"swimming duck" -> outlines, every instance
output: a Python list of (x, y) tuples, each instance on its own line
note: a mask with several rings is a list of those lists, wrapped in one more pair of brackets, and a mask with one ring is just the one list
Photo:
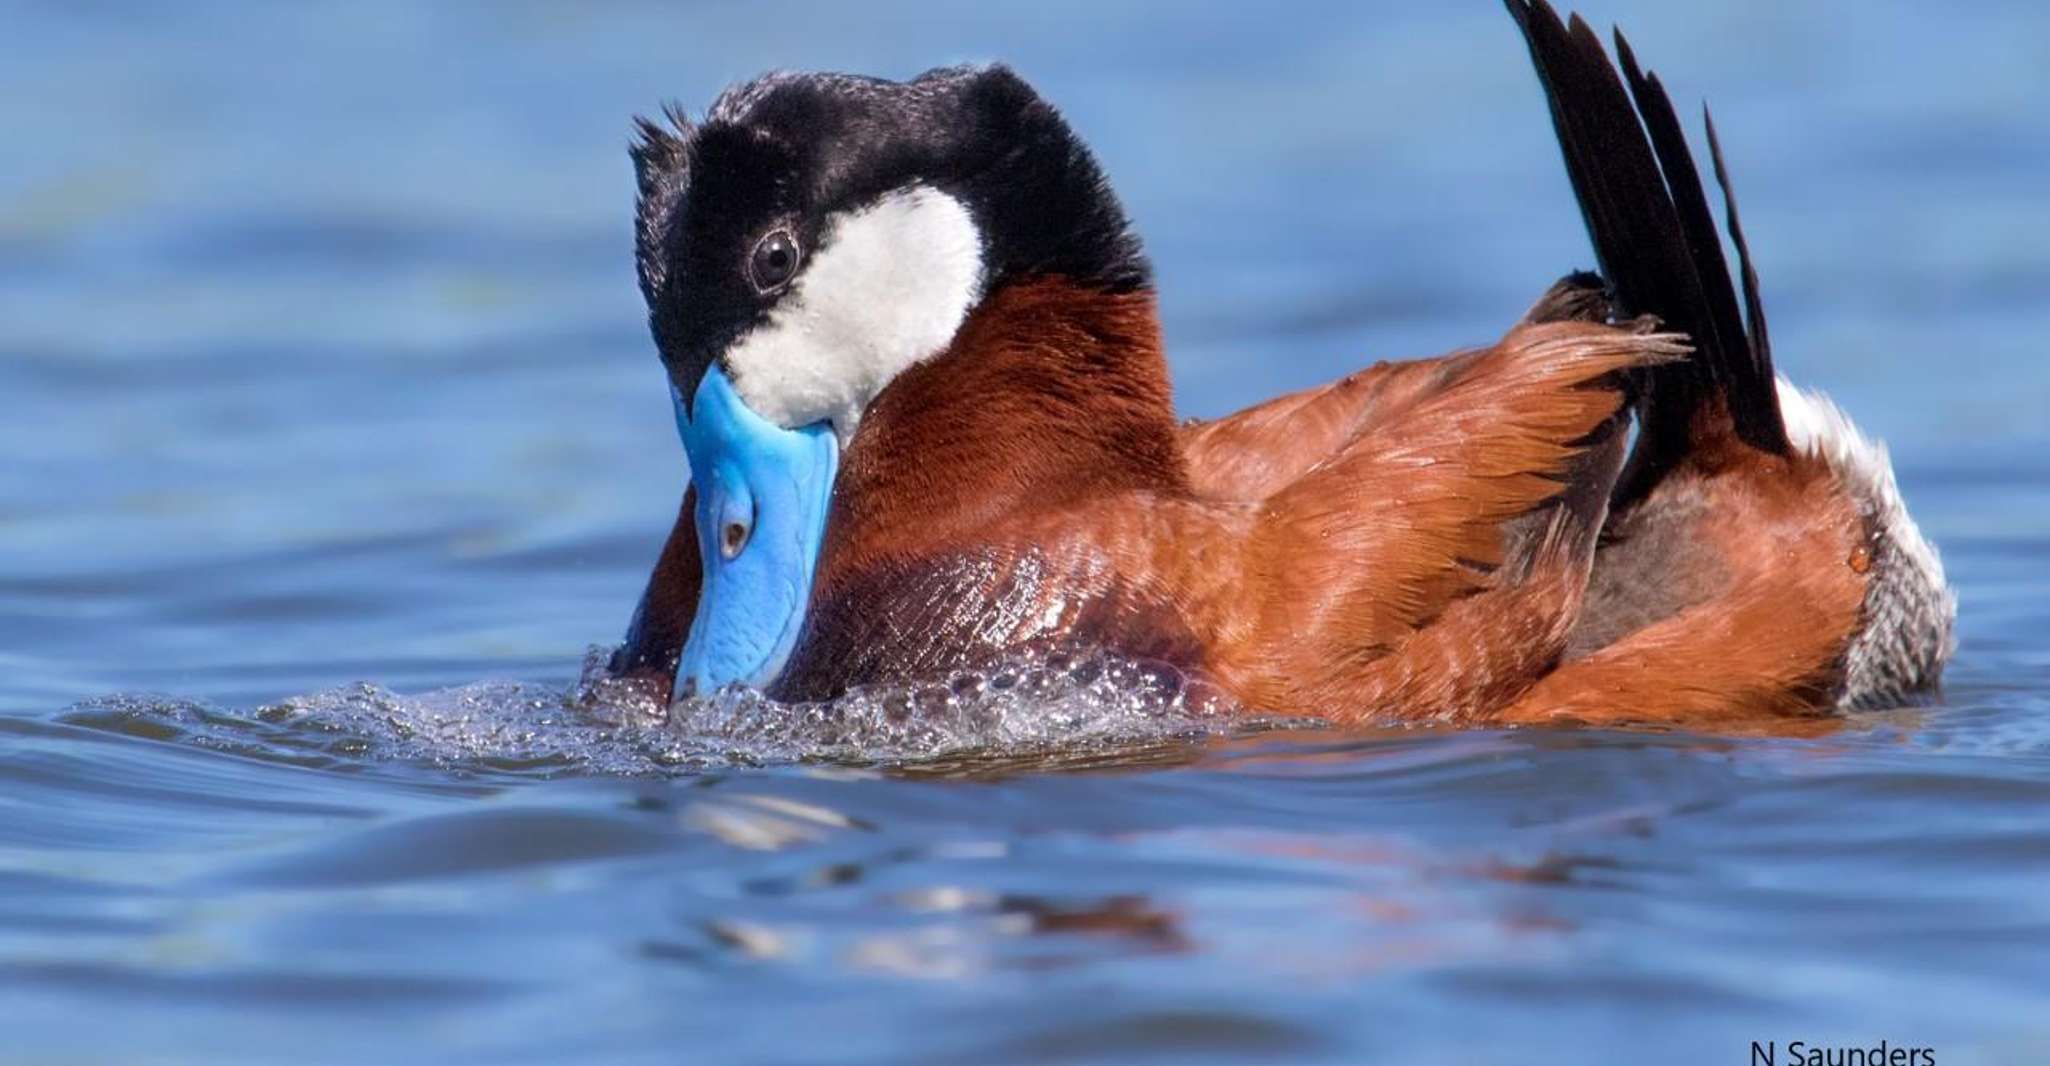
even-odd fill
[(1431, 359), (1386, 364), (1210, 422), (1176, 422), (1148, 260), (1101, 168), (1054, 108), (1005, 66), (941, 68), (902, 83), (837, 74), (773, 74), (725, 92), (697, 123), (676, 109), (638, 126), (636, 263), (693, 479), (612, 671), (681, 696), (744, 683), (786, 700), (827, 699), (863, 683), (930, 678), (1013, 654), (1093, 649), (1169, 663), (1213, 683), (1244, 709), (1365, 720), (1715, 724), (1891, 703), (1934, 685), (1951, 648), (1954, 602), (1935, 554), (1905, 510), (1886, 456), (1825, 399), (1775, 376), (1758, 285), (1711, 122), (1708, 141), (1740, 270), (1734, 282), (1691, 154), (1667, 94), (1616, 35), (1621, 75), (1581, 18), (1564, 24), (1544, 0), (1506, 0), (1531, 52), (1601, 271), (1558, 281), (1496, 343)]

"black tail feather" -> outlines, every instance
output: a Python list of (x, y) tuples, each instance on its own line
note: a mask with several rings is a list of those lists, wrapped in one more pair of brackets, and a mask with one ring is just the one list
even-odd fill
[(1697, 354), (1686, 362), (1651, 369), (1641, 388), (1639, 444), (1616, 495), (1621, 506), (1645, 492), (1695, 447), (1705, 411), (1720, 419), (1750, 446), (1778, 455), (1788, 451), (1754, 273), (1741, 235), (1719, 150), (1710, 142), (1743, 272), (1743, 313), (1697, 169), (1668, 96), (1655, 75), (1644, 74), (1620, 32), (1615, 41), (1630, 88), (1609, 60), (1595, 34), (1577, 14), (1563, 24), (1546, 0), (1504, 0), (1522, 30), (1549, 103), (1561, 149), (1601, 270), (1612, 291), (1618, 318), (1654, 314), (1667, 328), (1689, 334)]
[(1773, 373), (1767, 324), (1761, 300), (1758, 280), (1740, 219), (1733, 188), (1724, 160), (1712, 116), (1704, 103), (1703, 118), (1713, 167), (1726, 207), (1726, 226), (1738, 254), (1750, 341), (1756, 367), (1768, 383), (1772, 383)]
[(1760, 329), (1764, 320), (1755, 275), (1737, 220), (1734, 200), (1718, 146), (1710, 145), (1734, 240), (1738, 243), (1743, 271), (1744, 300), (1753, 326), (1749, 333), (1738, 317), (1737, 295), (1732, 289), (1728, 267), (1700, 177), (1671, 101), (1656, 75), (1642, 72), (1626, 39), (1617, 30), (1613, 38), (1639, 110), (1648, 129), (1687, 238), (1691, 263), (1696, 271), (1722, 357), (1710, 361), (1710, 371), (1724, 395), (1730, 398), (1730, 415), (1742, 440), (1781, 454), (1787, 446), (1769, 351)]

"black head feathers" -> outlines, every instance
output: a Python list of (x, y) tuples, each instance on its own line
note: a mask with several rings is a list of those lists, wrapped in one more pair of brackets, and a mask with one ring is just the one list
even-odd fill
[(814, 224), (828, 213), (857, 207), (895, 189), (921, 184), (948, 192), (969, 207), (984, 237), (991, 289), (1017, 277), (1057, 274), (1083, 284), (1124, 292), (1150, 284), (1150, 271), (1127, 219), (1091, 154), (1052, 106), (1006, 66), (937, 68), (905, 83), (843, 74), (774, 73), (731, 88), (721, 95), (698, 124), (674, 107), (665, 108), (665, 121), (637, 120), (637, 139), (631, 149), (639, 188), (637, 256), (642, 287), (654, 311), (681, 261), (697, 258), (699, 250), (731, 257), (727, 244), (755, 231), (772, 215)]
[(638, 186), (635, 249), (637, 273), (644, 297), (652, 304), (665, 276), (665, 266), (660, 251), (661, 224), (672, 212), (683, 191), (687, 176), (687, 147), (693, 126), (679, 104), (664, 104), (663, 114), (668, 126), (642, 116), (635, 119), (636, 138), (629, 148)]

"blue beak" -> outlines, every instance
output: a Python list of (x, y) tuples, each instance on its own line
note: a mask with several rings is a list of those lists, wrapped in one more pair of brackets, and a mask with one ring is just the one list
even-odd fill
[(764, 688), (778, 677), (795, 645), (805, 619), (838, 462), (839, 441), (827, 422), (787, 431), (756, 414), (739, 398), (723, 371), (714, 365), (704, 376), (688, 409), (676, 395), (676, 417), (697, 493), (695, 519), (703, 576), (696, 612), (677, 668), (676, 697), (709, 693), (733, 681)]

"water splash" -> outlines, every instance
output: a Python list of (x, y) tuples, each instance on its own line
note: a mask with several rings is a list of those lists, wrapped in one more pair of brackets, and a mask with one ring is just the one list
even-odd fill
[(365, 682), (287, 699), (243, 714), (188, 700), (126, 695), (82, 703), (63, 717), (70, 724), (217, 749), (260, 759), (348, 771), (391, 762), (425, 764), (460, 773), (553, 776), (564, 774), (668, 775), (729, 766), (805, 762), (897, 765), (982, 756), (1005, 761), (1037, 753), (1094, 753), (1238, 731), (1246, 727), (1216, 690), (1162, 664), (1095, 655), (1046, 657), (1006, 662), (928, 683), (868, 686), (828, 702), (782, 703), (741, 687), (664, 706), (612, 680), (603, 670), (610, 649), (591, 648), (577, 683), (566, 690), (519, 682), (488, 681), (416, 694), (402, 694)]
[(669, 710), (671, 727), (696, 741), (726, 744), (734, 758), (751, 759), (817, 758), (838, 761), (902, 761), (983, 750), (1006, 753), (1082, 745), (1150, 740), (1178, 733), (1213, 731), (1224, 723), (1225, 699), (1216, 691), (1163, 664), (1094, 655), (1077, 657), (1056, 656), (1000, 663), (986, 670), (963, 671), (935, 683), (862, 686), (829, 703), (780, 704), (751, 690), (729, 689), (708, 699), (681, 701)]

